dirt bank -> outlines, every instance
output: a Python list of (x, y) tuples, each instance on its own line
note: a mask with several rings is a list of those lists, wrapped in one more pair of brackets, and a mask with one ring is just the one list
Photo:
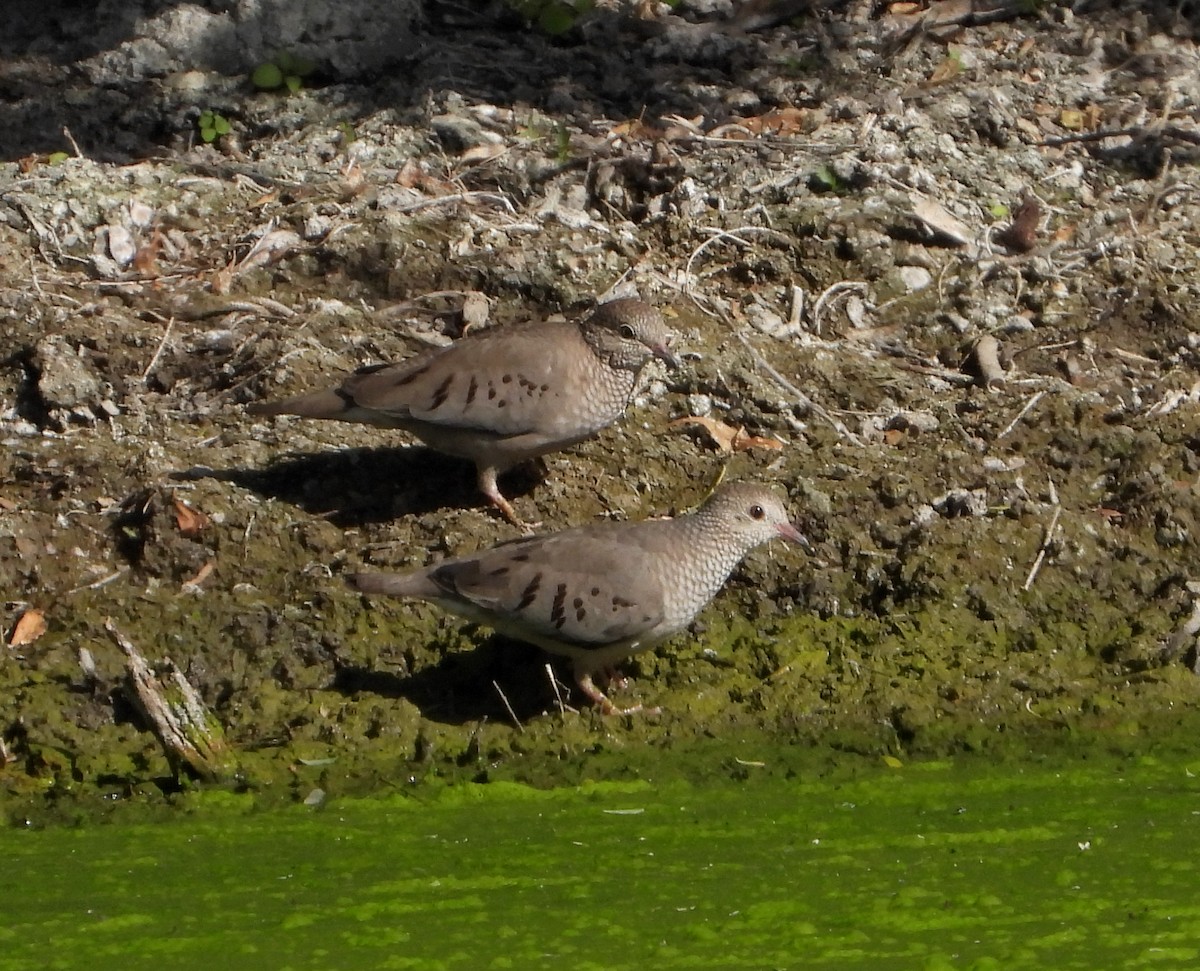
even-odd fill
[[(47, 72), (44, 51), (8, 59), (8, 122), (30, 154), (0, 162), (0, 440), (0, 575), (7, 600), (0, 676), (1, 788), (15, 806), (105, 796), (159, 798), (173, 772), (134, 704), (108, 618), (151, 660), (169, 656), (216, 714), (230, 747), (231, 778), (265, 793), (296, 794), (499, 774), (547, 783), (661, 767), (708, 736), (724, 772), (740, 752), (890, 753), (1016, 748), (1163, 732), (1196, 703), (1198, 581), (1200, 197), (1195, 188), (1200, 86), (1194, 26), (1123, 9), (1044, 4), (1032, 15), (956, 21), (949, 1), (918, 15), (842, 3), (759, 31), (698, 3), (663, 12), (608, 4), (551, 40), (499, 9), (473, 20), (434, 6), (403, 62), (368, 79), (321, 66), (289, 94), (181, 63), (112, 84), (110, 102), (95, 106), (96, 83), (115, 55), (81, 52), (66, 73)], [(688, 359), (680, 373), (651, 372), (625, 424), (506, 482), (520, 513), (553, 527), (608, 516), (639, 518), (693, 505), (719, 473), (779, 483), (818, 551), (764, 550), (751, 557), (691, 633), (630, 664), (629, 698), (665, 707), (657, 720), (600, 719), (572, 695), (561, 710), (539, 654), (422, 607), (361, 599), (339, 577), (365, 563), (398, 569), (514, 535), (476, 495), (470, 468), (387, 433), (349, 426), (247, 417), (244, 402), (317, 387), (348, 369), (456, 336), (469, 294), (487, 296), (491, 322), (581, 310), (611, 290), (639, 292), (670, 314)], [(701, 430), (670, 423), (695, 415), (777, 443), (724, 456)], [(53, 143), (35, 120), (37, 99), (91, 106)]]

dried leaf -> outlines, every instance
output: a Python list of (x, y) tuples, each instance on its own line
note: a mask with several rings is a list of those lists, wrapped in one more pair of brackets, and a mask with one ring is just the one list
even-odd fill
[(783, 448), (782, 443), (774, 439), (748, 435), (743, 428), (736, 428), (714, 419), (703, 417), (685, 417), (671, 422), (669, 427), (682, 426), (696, 426), (704, 429), (719, 451), (727, 454), (751, 449), (757, 447), (779, 450)]
[(143, 275), (156, 275), (158, 271), (156, 263), (164, 243), (164, 238), (162, 234), (156, 231), (146, 243), (139, 247), (133, 258), (133, 265), (136, 270)]
[(118, 223), (111, 223), (103, 229), (107, 234), (107, 248), (110, 256), (120, 267), (125, 267), (132, 263), (137, 251), (137, 247), (133, 235), (127, 227)]
[(409, 158), (397, 173), (394, 180), (396, 184), (404, 188), (415, 189), (433, 195), (443, 195), (455, 190), (451, 184), (430, 174), (419, 164)]
[(239, 265), (239, 270), (244, 271), (252, 267), (273, 265), (304, 246), (300, 235), (291, 230), (279, 229), (267, 233), (256, 241), (243, 261)]
[(951, 52), (931, 73), (928, 83), (932, 85), (942, 84), (956, 77), (962, 71), (962, 59)]
[(808, 116), (804, 109), (792, 107), (786, 107), (767, 112), (759, 116), (742, 119), (740, 123), (743, 127), (756, 134), (792, 135), (802, 132), (804, 119)]
[(273, 189), (259, 196), (250, 202), (249, 209), (258, 209), (276, 202), (280, 197), (280, 191), (277, 189)]
[(182, 587), (197, 586), (203, 582), (213, 571), (215, 567), (215, 560), (209, 560), (204, 563), (194, 576), (184, 581)]
[(480, 291), (466, 291), (461, 312), (462, 318), (462, 334), (464, 335), (473, 330), (477, 330), (486, 327), (490, 311), (489, 303), (485, 295)]
[(1059, 124), (1064, 128), (1071, 131), (1081, 131), (1085, 128), (1086, 122), (1086, 117), (1083, 111), (1075, 109), (1063, 109), (1060, 114), (1059, 120)]
[(1026, 196), (1018, 207), (1011, 224), (997, 233), (996, 239), (1002, 245), (1015, 252), (1026, 253), (1033, 249), (1037, 241), (1037, 227), (1041, 217), (1041, 208), (1036, 198), (1032, 196)]
[(955, 245), (968, 245), (973, 237), (972, 231), (960, 220), (954, 216), (938, 203), (930, 199), (914, 196), (912, 200), (912, 212), (915, 217), (934, 233)]
[(235, 268), (231, 265), (215, 272), (210, 284), (210, 288), (214, 294), (222, 295), (228, 293), (231, 288), (235, 273)]
[(173, 497), (173, 503), (177, 527), (182, 535), (188, 538), (196, 538), (210, 523), (209, 518), (204, 514), (194, 509), (178, 497)]
[(35, 608), (25, 610), (15, 625), (9, 641), (10, 646), (21, 646), (33, 643), (48, 630), (44, 612)]
[(303, 248), (303, 241), (299, 234), (289, 230), (273, 230), (260, 237), (254, 244), (244, 259), (239, 263), (225, 267), (215, 273), (210, 286), (214, 293), (223, 294), (228, 292), (234, 280), (239, 276), (252, 268), (269, 266), (282, 260), (293, 252)]
[(419, 165), (414, 159), (410, 157), (405, 162), (395, 176), (394, 182), (403, 188), (412, 188), (416, 187), (423, 177), (423, 173)]
[(904, 429), (886, 429), (883, 434), (883, 439), (885, 444), (892, 447), (897, 446), (904, 441), (906, 434)]
[(783, 450), (783, 443), (773, 438), (750, 435), (745, 432), (743, 428), (739, 428), (732, 444), (733, 452), (746, 451), (753, 448), (762, 448), (770, 450)]
[(609, 135), (610, 139), (623, 138), (632, 141), (643, 140), (654, 141), (663, 137), (664, 133), (661, 129), (648, 125), (641, 117), (619, 123), (612, 128)]
[(510, 149), (502, 144), (481, 144), (468, 148), (460, 154), (459, 161), (469, 163), (489, 161), (506, 153)]

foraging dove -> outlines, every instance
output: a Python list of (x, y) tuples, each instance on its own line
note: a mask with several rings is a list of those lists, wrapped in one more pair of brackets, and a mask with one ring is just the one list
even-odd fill
[(250, 404), (248, 411), (261, 415), (285, 414), (362, 423), (408, 431), (434, 450), (475, 461), (479, 488), (512, 524), (525, 526), (499, 490), (496, 476), (522, 462), (582, 442), (623, 416), (639, 374), (651, 357), (658, 357), (674, 368), (679, 363), (669, 346), (674, 335), (654, 308), (635, 298), (621, 298), (600, 305), (579, 324), (545, 321), (475, 332), (443, 348), (429, 349), (401, 363), (365, 367), (348, 376), (339, 387), (275, 402)]
[(647, 648), (685, 628), (718, 591), (744, 555), (777, 535), (807, 547), (807, 540), (789, 522), (783, 504), (772, 490), (757, 484), (738, 483), (721, 486), (697, 511), (672, 519), (603, 523), (518, 539), (409, 574), (360, 573), (348, 579), (361, 592), (423, 599), (508, 635), (573, 659), (576, 684), (606, 715), (620, 711), (593, 683), (593, 674), (606, 671), (624, 657)]

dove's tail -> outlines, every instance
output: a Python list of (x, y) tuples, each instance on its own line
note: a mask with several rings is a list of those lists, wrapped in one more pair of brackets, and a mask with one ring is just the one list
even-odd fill
[(351, 587), (363, 593), (402, 597), (427, 599), (442, 592), (428, 578), (422, 570), (416, 573), (402, 574), (376, 573), (360, 573), (348, 575), (347, 581)]
[(250, 414), (268, 416), (285, 415), (294, 415), (307, 418), (345, 420), (356, 420), (350, 414), (357, 409), (354, 402), (338, 389), (328, 389), (273, 402), (257, 402), (247, 405), (247, 410)]

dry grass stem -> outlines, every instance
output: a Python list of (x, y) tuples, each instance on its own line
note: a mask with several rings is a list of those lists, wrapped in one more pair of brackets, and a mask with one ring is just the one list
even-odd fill
[(1050, 522), (1046, 528), (1040, 548), (1023, 586), (1023, 590), (1027, 591), (1031, 588), (1052, 544), (1058, 526), (1058, 522), (1062, 512), (1062, 506), (1056, 505)]
[(504, 692), (501, 688), (497, 681), (493, 680), (492, 683), (514, 725), (518, 731), (523, 733), (524, 729), (522, 724), (516, 715)]
[(1032, 410), (1046, 393), (1043, 389), (1035, 392), (1018, 413), (1004, 429), (997, 435), (995, 440), (998, 441), (1002, 439), (1012, 432), (1014, 428), (1018, 425), (1022, 418)]

